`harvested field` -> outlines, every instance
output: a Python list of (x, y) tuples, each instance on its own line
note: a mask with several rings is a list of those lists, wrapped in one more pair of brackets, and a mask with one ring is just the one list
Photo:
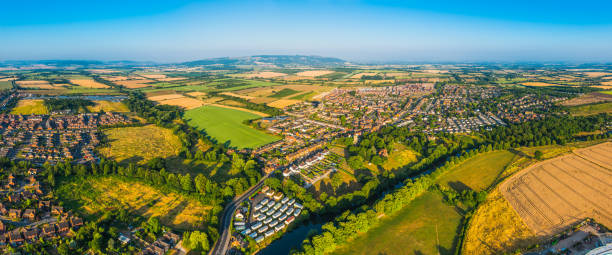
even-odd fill
[(306, 76), (286, 76), (281, 79), (288, 81), (292, 81), (309, 80), (314, 80), (315, 78), (316, 77)]
[(123, 81), (118, 81), (114, 82), (115, 84), (125, 86), (123, 87), (130, 88), (141, 88), (150, 86), (152, 85), (146, 84), (154, 81), (152, 80), (121, 80)]
[(118, 72), (120, 71), (109, 69), (88, 69), (85, 71), (88, 71), (92, 73), (101, 74), (106, 74)]
[(7, 77), (9, 78), (4, 78), (0, 79), (0, 81), (12, 81), (18, 79), (14, 77)]
[(204, 96), (208, 94), (204, 92), (195, 91), (197, 92), (192, 92), (186, 93), (187, 95), (195, 97)]
[(592, 78), (594, 77), (598, 77), (612, 75), (612, 73), (604, 72), (584, 72), (583, 74), (587, 76)]
[(530, 229), (538, 236), (546, 236), (554, 234), (575, 223), (587, 217), (593, 218), (597, 221), (607, 226), (612, 226), (612, 169), (612, 143), (607, 142), (602, 144), (578, 150), (571, 154), (544, 161), (527, 168), (518, 173), (501, 184), (500, 189), (504, 196)]
[(58, 87), (54, 86), (47, 81), (41, 80), (31, 80), (29, 81), (17, 81), (15, 82), (19, 87), (24, 88), (31, 88), (50, 89), (55, 89)]
[(124, 76), (105, 76), (101, 78), (103, 78), (103, 79), (113, 82), (117, 81), (121, 81), (128, 80), (128, 77)]
[(596, 92), (594, 93), (584, 94), (584, 95), (574, 98), (565, 101), (561, 103), (561, 105), (568, 106), (572, 106), (602, 102), (612, 101), (612, 95), (601, 93)]
[(363, 73), (359, 73), (351, 76), (351, 78), (356, 79), (360, 79), (364, 76), (373, 76), (377, 74), (378, 73), (370, 72), (365, 72)]
[(258, 72), (249, 74), (245, 74), (245, 77), (248, 78), (274, 78), (288, 75), (284, 73), (265, 71), (263, 72)]
[(247, 99), (247, 100), (255, 98), (256, 97), (250, 96), (237, 94), (232, 92), (224, 92), (220, 94), (231, 96), (240, 98)]
[(282, 109), (282, 108), (295, 104), (302, 102), (301, 100), (284, 99), (280, 99), (267, 104), (269, 106)]
[(316, 77), (325, 75), (329, 74), (334, 73), (334, 71), (326, 70), (313, 70), (309, 71), (304, 71), (296, 73), (297, 76)]
[(142, 76), (149, 79), (163, 79), (168, 77), (164, 74), (142, 74), (144, 75), (140, 75)]
[(524, 248), (530, 245), (539, 242), (535, 235), (525, 224), (517, 213), (512, 208), (508, 202), (502, 195), (498, 189), (494, 189), (483, 204), (475, 211), (466, 234), (462, 251), (462, 254), (469, 255), (482, 255), (505, 254), (510, 254), (520, 248)]
[(150, 100), (160, 103), (160, 104), (173, 105), (185, 108), (186, 109), (193, 109), (201, 106), (205, 104), (203, 101), (185, 96), (180, 94), (170, 94), (166, 95), (161, 95), (157, 96), (149, 97)]
[(109, 88), (109, 86), (95, 81), (91, 79), (76, 79), (74, 80), (70, 80), (71, 83), (84, 87), (91, 88)]
[(167, 95), (150, 96), (148, 99), (152, 101), (156, 101), (158, 102), (166, 100), (181, 98), (185, 97), (184, 96), (180, 94), (165, 94)]
[(558, 86), (555, 84), (548, 83), (542, 82), (523, 82), (522, 85), (527, 86), (539, 87), (546, 86)]
[(107, 112), (129, 112), (129, 110), (127, 106), (121, 102), (116, 102), (100, 100), (96, 100), (98, 101), (92, 101), (96, 104), (93, 106), (87, 106), (87, 109), (91, 112), (98, 112), (102, 111)]

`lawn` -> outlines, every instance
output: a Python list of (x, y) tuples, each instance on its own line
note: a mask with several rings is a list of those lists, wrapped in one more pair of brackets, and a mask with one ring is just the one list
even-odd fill
[(579, 116), (590, 115), (602, 113), (612, 113), (612, 102), (608, 102), (604, 103), (590, 104), (586, 105), (578, 106), (571, 107), (569, 111), (572, 115)]
[(261, 118), (260, 116), (247, 112), (235, 109), (224, 108), (210, 105), (206, 105), (192, 110), (186, 111), (184, 115), (185, 120), (191, 125), (206, 132), (207, 134), (221, 143), (225, 143), (229, 141), (230, 145), (239, 148), (255, 148), (278, 140), (279, 138), (255, 129), (243, 124), (245, 120)]
[(93, 106), (87, 106), (87, 109), (91, 112), (100, 112), (101, 110), (105, 112), (129, 112), (129, 110), (127, 106), (121, 102), (116, 102), (100, 100), (98, 101), (94, 101), (95, 105)]
[(473, 190), (477, 191), (488, 188), (493, 183), (506, 167), (509, 164), (517, 157), (516, 154), (506, 150), (496, 151), (480, 154), (469, 159), (445, 173), (436, 181), (442, 185), (446, 185), (461, 190), (466, 186)]
[(173, 134), (171, 130), (151, 125), (139, 127), (129, 127), (115, 128), (103, 130), (110, 142), (110, 146), (102, 147), (98, 150), (103, 156), (116, 160), (122, 163), (144, 163), (156, 157), (168, 157), (177, 155), (181, 147), (181, 144), (177, 136)]
[(56, 194), (68, 209), (74, 210), (83, 214), (88, 218), (92, 219), (97, 217), (105, 211), (117, 208), (123, 208), (135, 214), (147, 217), (158, 216), (163, 225), (179, 230), (205, 229), (206, 214), (212, 208), (195, 200), (173, 192), (163, 192), (151, 186), (135, 181), (126, 181), (113, 177), (90, 177), (86, 179), (73, 180), (60, 185)]
[(337, 255), (344, 254), (413, 254), (417, 255), (424, 254), (454, 254), (456, 236), (460, 226), (462, 217), (454, 208), (443, 203), (440, 194), (433, 192), (426, 192), (396, 214), (382, 220), (380, 224), (372, 228), (366, 233), (349, 242), (332, 253)]
[(17, 105), (11, 112), (13, 114), (20, 114), (24, 115), (35, 114), (49, 114), (48, 110), (44, 104), (44, 100), (34, 99), (24, 99), (19, 101)]

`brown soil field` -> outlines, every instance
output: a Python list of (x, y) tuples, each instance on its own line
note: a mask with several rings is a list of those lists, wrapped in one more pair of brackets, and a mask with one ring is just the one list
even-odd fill
[(370, 72), (365, 72), (363, 73), (359, 73), (351, 76), (351, 78), (356, 79), (361, 79), (362, 76), (372, 76), (377, 74), (378, 73)]
[(606, 226), (612, 226), (612, 142), (605, 143), (574, 151), (574, 153), (541, 162), (525, 169), (503, 182), (500, 186), (500, 190), (512, 207), (521, 217), (527, 226), (538, 236), (547, 236), (557, 233), (571, 225), (586, 218), (592, 218)]
[(533, 86), (537, 87), (544, 86), (555, 86), (555, 84), (548, 83), (542, 82), (524, 82), (520, 84), (523, 84), (521, 85), (529, 86)]
[(74, 80), (70, 80), (71, 83), (76, 84), (83, 87), (92, 88), (109, 88), (109, 86), (89, 79), (76, 79)]
[(602, 93), (598, 93), (597, 92), (593, 93), (585, 94), (576, 98), (573, 98), (565, 101), (561, 103), (561, 105), (568, 106), (572, 106), (602, 102), (612, 101), (612, 95)]
[(288, 106), (299, 103), (302, 101), (300, 100), (284, 99), (280, 99), (267, 104), (267, 105), (272, 107), (281, 108), (281, 109)]
[(316, 77), (329, 74), (334, 73), (334, 71), (326, 70), (312, 70), (310, 71), (304, 71), (296, 73), (297, 76)]
[(267, 71), (262, 71), (264, 72), (259, 72), (247, 74), (244, 75), (244, 77), (249, 78), (256, 78), (254, 77), (261, 78), (274, 78), (278, 77), (287, 76), (287, 74), (283, 73)]

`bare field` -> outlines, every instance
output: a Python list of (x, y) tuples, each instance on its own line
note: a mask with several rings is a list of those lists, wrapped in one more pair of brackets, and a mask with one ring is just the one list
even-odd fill
[(501, 192), (513, 208), (521, 217), (526, 224), (536, 235), (543, 236), (551, 235), (587, 217), (593, 218), (597, 221), (607, 226), (612, 226), (612, 174), (611, 170), (612, 162), (612, 143), (607, 142), (598, 145), (578, 150), (571, 154), (544, 161), (527, 168), (502, 183), (500, 187)]
[(316, 77), (325, 75), (329, 74), (334, 73), (334, 71), (326, 70), (313, 70), (309, 71), (304, 71), (296, 73), (297, 76)]
[(576, 98), (573, 98), (569, 100), (562, 102), (561, 104), (565, 106), (572, 106), (602, 102), (612, 101), (612, 95), (610, 95), (602, 93), (588, 93), (590, 94), (585, 94)]
[(70, 80), (71, 83), (84, 87), (91, 88), (108, 88), (110, 87), (105, 84), (103, 84), (95, 81), (91, 79), (73, 79), (75, 80)]
[(288, 106), (299, 103), (302, 101), (300, 100), (284, 99), (280, 99), (267, 104), (269, 106), (277, 108), (281, 108), (281, 109)]

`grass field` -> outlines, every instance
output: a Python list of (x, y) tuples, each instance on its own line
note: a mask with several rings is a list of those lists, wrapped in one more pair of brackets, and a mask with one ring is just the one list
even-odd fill
[(570, 109), (570, 113), (573, 115), (580, 116), (597, 114), (602, 113), (612, 113), (612, 102), (605, 102), (607, 103), (602, 103), (585, 105), (572, 107)]
[(98, 101), (94, 101), (95, 105), (93, 106), (87, 106), (87, 109), (91, 112), (100, 112), (101, 110), (105, 112), (129, 112), (129, 110), (127, 106), (121, 102), (116, 102), (100, 100)]
[(191, 110), (186, 111), (184, 117), (190, 125), (204, 131), (210, 136), (214, 138), (221, 143), (230, 142), (230, 145), (240, 148), (254, 148), (278, 140), (279, 138), (272, 136), (243, 124), (243, 121), (251, 119), (259, 118), (260, 116), (248, 112), (208, 105)]
[(461, 221), (462, 217), (454, 208), (443, 203), (442, 198), (438, 193), (426, 192), (396, 214), (382, 220), (380, 224), (338, 249), (331, 254), (412, 254), (416, 255), (427, 254), (454, 254), (455, 240)]
[(417, 161), (418, 153), (411, 149), (409, 149), (404, 146), (400, 144), (395, 144), (395, 151), (391, 152), (387, 160), (382, 165), (383, 169), (388, 170), (394, 170), (402, 167), (406, 165)]
[(158, 216), (162, 224), (174, 229), (183, 230), (204, 229), (205, 216), (211, 208), (197, 201), (172, 192), (162, 192), (148, 185), (132, 181), (125, 181), (112, 177), (91, 177), (84, 180), (77, 180), (62, 184), (57, 190), (57, 195), (67, 208), (83, 213), (88, 218), (95, 218), (104, 212), (116, 208), (123, 208), (135, 214), (147, 217)]
[(17, 105), (11, 112), (13, 114), (20, 114), (24, 115), (35, 114), (49, 114), (48, 110), (44, 104), (44, 100), (34, 99), (24, 99), (19, 101)]
[(437, 181), (438, 183), (457, 189), (461, 190), (466, 186), (473, 190), (478, 191), (486, 188), (494, 182), (496, 178), (500, 175), (507, 165), (511, 163), (516, 156), (514, 153), (506, 150), (494, 151), (478, 155), (467, 160), (458, 166), (455, 167), (440, 177)]
[(168, 157), (177, 155), (181, 147), (181, 144), (177, 136), (173, 134), (171, 130), (158, 127), (154, 125), (146, 125), (148, 126), (136, 127), (113, 128), (103, 131), (110, 141), (110, 145), (99, 149), (99, 152), (104, 156), (118, 161), (122, 163), (144, 163), (156, 157)]

